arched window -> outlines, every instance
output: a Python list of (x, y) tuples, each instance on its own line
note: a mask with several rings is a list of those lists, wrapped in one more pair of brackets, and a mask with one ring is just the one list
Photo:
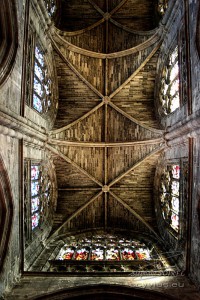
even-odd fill
[(52, 81), (50, 73), (49, 66), (47, 62), (47, 55), (43, 49), (39, 40), (35, 35), (31, 27), (29, 28), (27, 62), (26, 69), (27, 67), (26, 76), (26, 83), (27, 81), (26, 90), (26, 103), (31, 107), (44, 116), (47, 115), (51, 108), (53, 103), (53, 92)]
[(24, 166), (24, 176), (25, 186), (24, 190), (25, 206), (25, 232), (28, 239), (32, 238), (31, 237), (31, 231), (37, 229), (35, 228), (41, 227), (42, 223), (46, 220), (48, 212), (48, 208), (50, 203), (51, 191), (51, 183), (50, 179), (48, 175), (48, 167), (40, 162), (32, 161), (27, 159)]
[(178, 164), (173, 164), (171, 165), (167, 165), (162, 176), (161, 185), (161, 191), (160, 195), (161, 205), (162, 214), (164, 219), (170, 226), (173, 229), (177, 232), (179, 231), (179, 221), (180, 199), (180, 165)]
[(13, 201), (10, 183), (9, 178), (2, 159), (0, 155), (0, 209), (0, 260), (0, 272), (2, 269), (7, 250), (10, 236), (12, 223), (13, 219)]
[(35, 57), (34, 62), (34, 71), (33, 92), (33, 96), (32, 105), (34, 109), (43, 114), (47, 112), (51, 105), (51, 79), (49, 78), (47, 65), (45, 61), (45, 57), (44, 53), (41, 48), (41, 46), (37, 43), (35, 47), (35, 51), (34, 53)]
[(166, 267), (158, 253), (157, 249), (149, 242), (141, 241), (134, 239), (107, 233), (103, 234), (89, 235), (82, 237), (70, 237), (66, 239), (66, 243), (60, 250), (55, 260), (49, 260), (52, 271), (83, 272), (128, 272), (136, 270), (162, 270)]
[(163, 111), (165, 115), (169, 114), (176, 110), (180, 105), (179, 92), (179, 73), (178, 52), (178, 47), (176, 47), (172, 53), (171, 53), (163, 70), (161, 82), (160, 95), (159, 94), (160, 101)]

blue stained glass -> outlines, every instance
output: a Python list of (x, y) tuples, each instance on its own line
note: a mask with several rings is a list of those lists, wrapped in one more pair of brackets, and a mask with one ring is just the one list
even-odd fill
[(38, 96), (34, 94), (33, 97), (33, 106), (38, 112), (42, 112), (42, 104), (41, 100), (37, 97)]
[(32, 165), (31, 168), (31, 180), (35, 180), (39, 178), (39, 174), (40, 170), (38, 165)]
[(31, 209), (32, 213), (33, 213), (39, 209), (39, 206), (40, 202), (38, 197), (34, 198), (32, 198), (31, 201)]
[(39, 194), (39, 183), (37, 182), (31, 182), (31, 196), (34, 196)]
[(39, 213), (36, 213), (32, 215), (32, 229), (36, 228), (38, 226), (39, 222)]
[(34, 90), (41, 98), (43, 94), (43, 87), (41, 83), (35, 78), (37, 77), (34, 77)]
[(44, 80), (44, 75), (41, 68), (38, 66), (37, 62), (35, 62), (35, 64), (34, 71), (37, 76), (41, 81)]
[(42, 53), (38, 46), (36, 46), (35, 49), (35, 56), (39, 62), (43, 67), (44, 64), (44, 58)]

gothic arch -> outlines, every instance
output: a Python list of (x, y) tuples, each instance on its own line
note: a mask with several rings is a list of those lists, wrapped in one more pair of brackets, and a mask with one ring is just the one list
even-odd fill
[(2, 159), (0, 155), (0, 213), (0, 265), (0, 272), (2, 269), (3, 265), (9, 240), (13, 216), (13, 200), (12, 196), (10, 183), (7, 172)]
[(199, 6), (197, 17), (197, 22), (196, 37), (196, 42), (197, 50), (200, 58), (200, 3)]
[(17, 17), (16, 12), (15, 1), (14, 0), (6, 1), (8, 0), (3, 0), (1, 1), (0, 12), (0, 30), (1, 34), (0, 39), (0, 63), (1, 67), (0, 74), (0, 84), (1, 84), (5, 81), (13, 66), (16, 55), (18, 44), (18, 34)]
[(48, 299), (51, 300), (58, 300), (56, 299), (63, 300), (91, 300), (95, 299), (96, 300), (142, 300), (146, 299), (151, 300), (175, 300), (175, 298), (158, 292), (136, 288), (127, 287), (118, 285), (119, 286), (113, 285), (102, 284), (100, 285), (93, 285), (82, 287), (75, 288), (71, 288), (67, 290), (57, 292), (39, 297), (33, 299), (42, 300)]

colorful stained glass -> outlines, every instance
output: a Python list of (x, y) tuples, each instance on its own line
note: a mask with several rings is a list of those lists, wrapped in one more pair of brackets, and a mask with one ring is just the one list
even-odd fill
[(40, 205), (39, 197), (34, 197), (36, 198), (32, 198), (31, 201), (31, 209), (32, 213), (33, 213), (38, 210), (39, 210), (39, 203)]
[(107, 249), (106, 252), (106, 260), (120, 260), (119, 256), (119, 252), (118, 249), (110, 248), (112, 249)]
[(150, 258), (150, 254), (148, 250), (144, 248), (140, 248), (138, 249), (137, 249), (135, 253), (136, 253), (137, 259), (142, 260), (149, 260)]
[(39, 224), (39, 213), (34, 213), (31, 218), (32, 220), (32, 229), (36, 228)]
[(74, 252), (74, 249), (70, 248), (66, 248), (64, 251), (64, 248), (61, 254), (60, 253), (58, 259), (69, 260), (71, 260), (73, 256)]
[(173, 178), (179, 179), (180, 177), (180, 166), (178, 165), (173, 165), (172, 168), (172, 174)]
[(129, 248), (125, 248), (125, 249), (121, 251), (122, 260), (134, 260), (136, 257), (135, 251), (133, 251), (133, 250)]
[(88, 258), (88, 254), (89, 254), (88, 250), (87, 250), (84, 248), (77, 250), (75, 258), (77, 260), (87, 260)]
[(39, 165), (32, 165), (31, 168), (31, 180), (37, 180), (39, 177), (40, 169)]
[(38, 96), (34, 94), (33, 97), (33, 106), (38, 112), (42, 112), (42, 103), (41, 99), (37, 97)]
[(39, 182), (38, 181), (36, 182), (31, 182), (31, 196), (34, 196), (39, 194), (39, 190), (40, 186), (39, 187)]
[(171, 226), (176, 230), (178, 230), (179, 226), (179, 219), (178, 215), (172, 212), (171, 219)]
[(91, 260), (100, 261), (104, 259), (104, 250), (100, 248), (95, 248), (97, 249), (93, 249), (91, 253)]

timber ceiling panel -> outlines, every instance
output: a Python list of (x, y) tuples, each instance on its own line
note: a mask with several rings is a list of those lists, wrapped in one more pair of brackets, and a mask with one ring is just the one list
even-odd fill
[[(64, 233), (70, 230), (74, 232), (86, 229), (109, 228), (123, 228), (141, 232), (152, 233), (157, 238), (153, 196), (153, 181), (157, 162), (162, 151), (165, 147), (163, 132), (156, 118), (154, 100), (154, 87), (161, 32), (153, 27), (152, 19), (154, 15), (153, 1), (125, 0), (121, 1), (107, 0), (84, 0), (66, 1), (62, 0), (63, 10), (59, 29), (52, 29), (52, 37), (57, 67), (59, 96), (59, 102), (58, 113), (54, 129), (50, 134), (47, 147), (53, 153), (58, 185), (58, 201), (53, 230), (53, 236)], [(155, 29), (150, 32), (143, 32), (151, 29)], [(68, 25), (64, 18), (68, 17)], [(61, 31), (62, 27), (69, 31)], [(131, 21), (133, 26), (128, 29)], [(120, 24), (127, 24), (125, 28)]]

